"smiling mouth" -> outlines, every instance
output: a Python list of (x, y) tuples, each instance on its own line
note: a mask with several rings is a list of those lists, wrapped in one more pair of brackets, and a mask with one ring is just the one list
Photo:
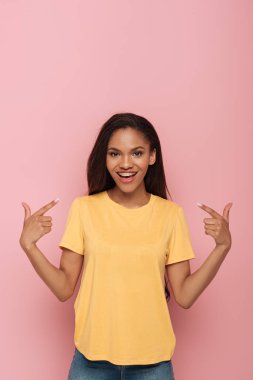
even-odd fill
[(129, 178), (134, 177), (137, 173), (138, 172), (128, 175), (121, 175), (120, 173), (116, 173), (122, 178)]

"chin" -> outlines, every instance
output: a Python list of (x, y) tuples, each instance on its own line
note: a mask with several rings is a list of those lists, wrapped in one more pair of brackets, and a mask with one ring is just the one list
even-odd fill
[(138, 189), (138, 187), (142, 184), (139, 184), (132, 186), (130, 184), (128, 185), (116, 184), (115, 186), (121, 191), (124, 193), (131, 193)]

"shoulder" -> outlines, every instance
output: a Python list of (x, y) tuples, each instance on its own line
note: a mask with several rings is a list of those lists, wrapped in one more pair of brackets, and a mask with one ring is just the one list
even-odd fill
[(174, 213), (176, 214), (182, 207), (181, 205), (175, 202), (168, 199), (165, 199), (159, 196), (155, 195), (156, 201), (156, 206), (162, 210), (164, 209), (167, 213), (169, 211)]
[(79, 207), (83, 207), (93, 205), (95, 205), (103, 201), (103, 194), (102, 192), (94, 194), (90, 195), (87, 195), (77, 196), (73, 199), (72, 203), (79, 206)]
[(182, 209), (181, 205), (175, 202), (168, 199), (165, 199), (159, 196), (155, 196), (154, 209), (155, 209), (154, 216), (156, 216), (159, 221), (163, 220), (164, 223), (174, 224), (180, 215), (180, 213)]

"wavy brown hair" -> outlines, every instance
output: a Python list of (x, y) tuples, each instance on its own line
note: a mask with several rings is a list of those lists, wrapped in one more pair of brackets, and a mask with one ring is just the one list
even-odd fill
[(164, 169), (160, 142), (156, 131), (153, 125), (144, 117), (131, 113), (117, 113), (110, 117), (102, 126), (97, 137), (93, 148), (88, 159), (87, 164), (88, 195), (95, 194), (112, 188), (115, 186), (115, 182), (106, 167), (106, 159), (108, 144), (113, 133), (118, 129), (130, 127), (142, 133), (150, 145), (150, 152), (154, 149), (156, 149), (156, 160), (154, 164), (149, 166), (146, 174), (144, 180), (146, 191), (153, 194), (168, 200), (167, 193), (172, 201), (172, 198), (167, 186)]

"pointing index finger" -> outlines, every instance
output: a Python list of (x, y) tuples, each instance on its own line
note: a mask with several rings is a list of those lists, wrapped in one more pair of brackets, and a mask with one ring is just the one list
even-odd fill
[(220, 219), (222, 216), (214, 210), (211, 208), (203, 204), (199, 203), (197, 203), (198, 206), (207, 212), (212, 216), (215, 218)]
[(57, 204), (55, 203), (58, 203), (59, 199), (60, 198), (56, 198), (56, 199), (50, 202), (35, 212), (34, 215), (42, 215)]

